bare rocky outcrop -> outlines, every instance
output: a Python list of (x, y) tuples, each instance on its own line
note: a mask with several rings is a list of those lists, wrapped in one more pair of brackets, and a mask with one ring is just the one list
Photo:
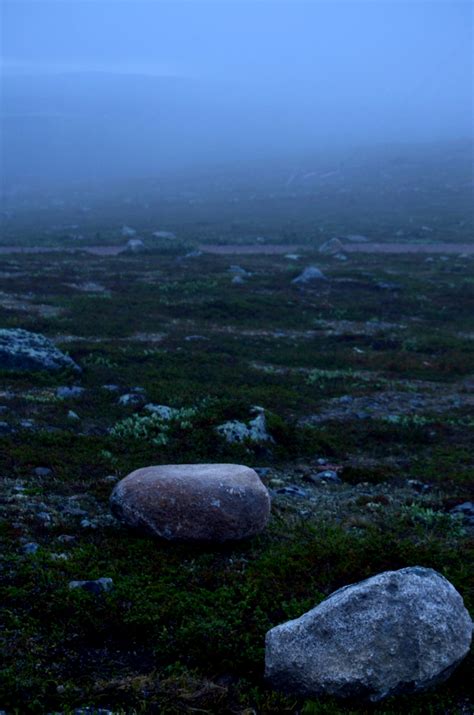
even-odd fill
[(220, 542), (243, 539), (259, 533), (266, 527), (270, 512), (270, 498), (267, 490), (254, 470), (244, 466), (232, 464), (187, 464), (152, 466), (136, 470), (119, 482), (113, 490), (110, 501), (113, 514), (128, 526), (153, 536), (174, 541), (205, 541)]
[(72, 369), (76, 371), (82, 370), (70, 357), (58, 349), (49, 339), (42, 335), (21, 329), (0, 329), (0, 369), (26, 371), (44, 370), (49, 371), (64, 369)]
[(306, 698), (326, 694), (342, 697), (363, 697), (375, 702), (393, 694), (422, 691), (445, 680), (468, 652), (472, 635), (472, 622), (460, 595), (449, 581), (434, 570), (420, 567), (412, 567), (382, 573), (367, 580), (339, 589), (319, 605), (299, 618), (279, 625), (268, 632), (266, 638), (266, 676), (275, 687)]

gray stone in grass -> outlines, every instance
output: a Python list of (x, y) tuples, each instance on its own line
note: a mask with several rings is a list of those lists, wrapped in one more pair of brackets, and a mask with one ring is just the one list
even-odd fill
[(0, 329), (0, 369), (24, 371), (54, 371), (62, 369), (72, 369), (76, 371), (81, 371), (80, 367), (67, 355), (58, 349), (51, 340), (40, 334), (31, 332), (21, 329)]
[(266, 637), (266, 677), (275, 687), (302, 697), (316, 697), (326, 694), (339, 697), (362, 697), (375, 702), (394, 694), (422, 691), (446, 680), (469, 651), (472, 635), (472, 622), (460, 595), (449, 581), (436, 571), (421, 567), (411, 567), (395, 571), (385, 572), (361, 582), (339, 589), (317, 606), (297, 619), (286, 622), (270, 630)]
[(105, 592), (110, 592), (113, 588), (113, 578), (103, 577), (95, 580), (74, 580), (69, 582), (69, 587), (71, 590), (78, 589), (82, 589), (96, 595)]
[(292, 283), (296, 285), (304, 285), (315, 282), (326, 281), (327, 279), (321, 270), (313, 266), (309, 266), (304, 269), (297, 277), (292, 280)]

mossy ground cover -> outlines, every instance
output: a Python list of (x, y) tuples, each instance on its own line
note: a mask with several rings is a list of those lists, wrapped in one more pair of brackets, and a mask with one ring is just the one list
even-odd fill
[[(309, 251), (297, 261), (280, 256), (182, 256), (167, 251), (109, 257), (63, 254), (4, 256), (2, 293), (23, 303), (0, 302), (1, 325), (39, 331), (52, 338), (81, 365), (83, 374), (1, 373), (1, 418), (9, 426), (0, 437), (2, 628), (4, 650), (0, 704), (8, 712), (69, 712), (82, 705), (128, 713), (226, 712), (231, 713), (466, 713), (472, 711), (472, 659), (467, 659), (449, 682), (431, 694), (395, 698), (371, 708), (361, 703), (303, 702), (270, 691), (263, 679), (263, 638), (269, 627), (305, 612), (337, 588), (387, 569), (418, 564), (438, 569), (460, 590), (469, 609), (474, 607), (472, 574), (473, 530), (449, 511), (472, 495), (474, 259), (454, 257), (426, 262), (426, 256), (352, 256), (344, 262)], [(267, 469), (262, 478), (274, 494), (269, 531), (249, 543), (215, 548), (162, 544), (129, 533), (109, 515), (108, 498), (114, 483), (131, 470), (149, 464), (197, 461), (235, 461)], [(173, 423), (162, 445), (149, 438), (114, 435), (111, 428), (129, 418), (142, 419), (148, 402), (195, 410), (190, 426)], [(228, 445), (214, 429), (227, 419), (249, 420), (253, 405), (265, 407), (273, 445)], [(97, 596), (68, 588), (69, 580), (112, 577), (114, 590)], [(319, 459), (336, 466), (343, 482), (335, 486), (310, 481)], [(318, 265), (329, 279), (300, 289), (290, 282), (307, 265)], [(378, 401), (377, 413), (360, 415), (350, 400)], [(251, 274), (243, 284), (233, 284), (229, 265), (238, 263)], [(79, 397), (60, 399), (55, 389), (66, 385), (86, 388)], [(298, 485), (306, 496), (278, 495), (276, 488)], [(36, 303), (61, 308), (56, 315), (37, 313)], [(136, 404), (119, 404), (123, 394), (141, 395)], [(33, 555), (22, 552), (28, 541), (40, 545)]]

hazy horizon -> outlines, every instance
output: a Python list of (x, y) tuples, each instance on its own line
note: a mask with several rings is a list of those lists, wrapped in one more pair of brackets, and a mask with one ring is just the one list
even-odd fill
[(472, 82), (473, 54), (473, 10), (471, 2), (300, 2), (110, 2), (4, 0), (2, 7), (1, 98), (2, 186), (25, 180), (37, 183), (124, 179), (245, 162), (260, 162), (395, 143), (424, 143), (462, 140), (472, 142), (473, 130)]

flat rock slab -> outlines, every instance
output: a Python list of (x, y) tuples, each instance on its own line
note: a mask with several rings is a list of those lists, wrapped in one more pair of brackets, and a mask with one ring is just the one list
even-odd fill
[(243, 539), (258, 534), (266, 527), (270, 512), (270, 498), (267, 490), (254, 470), (244, 466), (232, 464), (187, 464), (152, 466), (134, 471), (115, 486), (110, 501), (112, 513), (126, 525), (150, 535), (172, 541), (193, 541), (222, 542)]
[(52, 371), (63, 369), (72, 369), (76, 371), (82, 370), (69, 356), (62, 352), (48, 339), (43, 335), (20, 329), (0, 329), (0, 369), (27, 371), (45, 370)]
[(419, 692), (444, 681), (469, 651), (472, 634), (472, 622), (460, 595), (449, 581), (436, 571), (420, 567), (411, 567), (396, 571), (384, 572), (365, 581), (339, 589), (315, 608), (296, 619), (279, 625), (268, 632), (266, 638), (266, 677), (277, 688), (302, 697), (316, 697), (326, 694), (341, 697), (361, 697), (377, 701), (394, 694)]

